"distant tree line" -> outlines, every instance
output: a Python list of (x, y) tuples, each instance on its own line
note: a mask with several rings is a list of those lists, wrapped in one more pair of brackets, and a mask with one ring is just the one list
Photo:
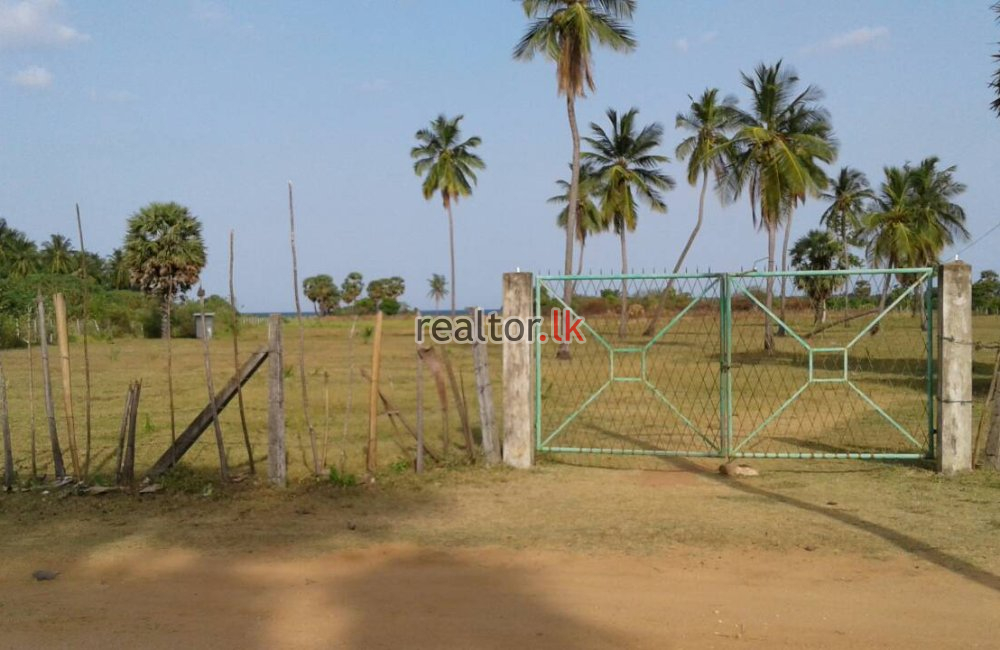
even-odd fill
[[(397, 314), (406, 307), (398, 300), (405, 293), (405, 280), (398, 276), (375, 279), (365, 285), (362, 274), (358, 272), (350, 272), (339, 286), (329, 274), (321, 274), (305, 278), (303, 282), (303, 293), (313, 305), (314, 311), (318, 316), (326, 316), (341, 312), (351, 313), (370, 314), (380, 310), (387, 315)], [(362, 291), (366, 293), (366, 297), (361, 297)]]

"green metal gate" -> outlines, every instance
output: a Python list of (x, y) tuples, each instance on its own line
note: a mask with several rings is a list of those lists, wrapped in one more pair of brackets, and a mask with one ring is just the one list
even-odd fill
[(921, 458), (933, 456), (934, 324), (933, 268), (664, 275), (537, 276), (535, 311), (549, 321), (552, 309), (568, 309), (562, 299), (565, 282), (573, 283), (572, 314), (583, 318), (585, 342), (569, 344), (570, 359), (557, 359), (555, 343), (536, 344), (535, 442), (538, 452), (629, 455), (784, 458)]

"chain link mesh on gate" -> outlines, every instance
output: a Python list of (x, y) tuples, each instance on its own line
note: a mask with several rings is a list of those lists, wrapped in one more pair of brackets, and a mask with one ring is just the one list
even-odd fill
[(573, 312), (584, 318), (585, 343), (570, 344), (571, 359), (557, 360), (555, 344), (536, 345), (536, 430), (538, 451), (554, 453), (594, 453), (624, 455), (835, 458), (842, 457), (920, 458), (932, 454), (933, 322), (933, 273), (931, 269), (830, 272), (599, 276), (540, 276), (536, 282), (536, 308), (548, 319), (552, 308), (563, 308), (564, 282), (573, 282)]

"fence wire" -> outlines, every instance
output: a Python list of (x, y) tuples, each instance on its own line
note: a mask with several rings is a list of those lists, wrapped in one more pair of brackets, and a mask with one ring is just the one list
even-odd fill
[(543, 452), (630, 455), (750, 457), (924, 457), (933, 452), (933, 272), (929, 269), (884, 271), (717, 274), (666, 276), (542, 276), (537, 283), (537, 305), (545, 317), (552, 307), (565, 307), (562, 296), (567, 282), (573, 283), (572, 311), (585, 319), (586, 342), (570, 345), (571, 359), (556, 359), (556, 345), (541, 345), (537, 351), (537, 445)]

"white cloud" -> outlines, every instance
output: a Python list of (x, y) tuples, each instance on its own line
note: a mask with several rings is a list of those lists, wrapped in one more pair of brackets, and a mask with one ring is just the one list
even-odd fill
[(674, 43), (674, 48), (683, 53), (685, 53), (689, 50), (690, 44), (687, 38), (679, 38)]
[(700, 44), (706, 44), (713, 43), (717, 39), (718, 35), (718, 31), (711, 31), (704, 33), (699, 39)]
[(11, 81), (16, 85), (27, 88), (36, 89), (43, 89), (48, 87), (52, 84), (53, 76), (47, 69), (39, 66), (31, 66), (18, 72), (11, 77)]
[(87, 41), (90, 37), (62, 21), (63, 7), (61, 0), (0, 0), (0, 47), (10, 48), (27, 47), (69, 45)]
[(849, 48), (854, 48), (879, 45), (887, 42), (890, 36), (889, 28), (883, 26), (875, 27), (864, 26), (850, 31), (835, 35), (822, 42), (803, 48), (803, 53), (839, 50)]

